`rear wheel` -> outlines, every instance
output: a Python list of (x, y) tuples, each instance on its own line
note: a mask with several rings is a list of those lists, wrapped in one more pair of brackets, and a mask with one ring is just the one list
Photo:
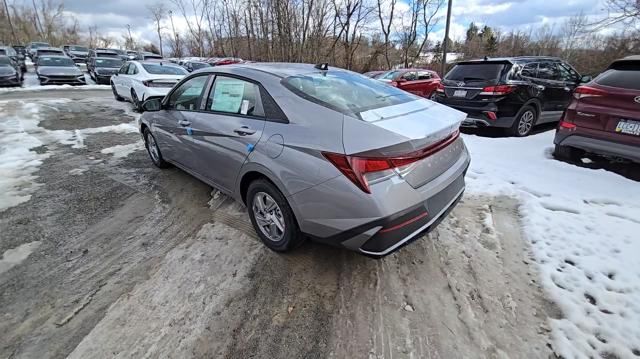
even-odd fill
[(573, 147), (568, 146), (556, 145), (553, 153), (555, 158), (562, 160), (572, 162), (577, 162), (584, 155), (584, 151)]
[(161, 152), (155, 139), (151, 132), (148, 128), (145, 128), (144, 132), (145, 146), (151, 159), (155, 166), (162, 168), (166, 168), (170, 165), (163, 159)]
[(111, 81), (111, 87), (115, 100), (121, 102), (125, 99), (120, 96), (118, 94), (115, 88), (115, 86)]
[(301, 244), (304, 240), (304, 236), (299, 229), (294, 215), (284, 195), (269, 181), (262, 179), (258, 179), (250, 184), (246, 196), (246, 201), (251, 221), (256, 232), (264, 244), (274, 251), (283, 252), (290, 250)]
[(537, 111), (531, 106), (524, 106), (518, 113), (515, 118), (514, 122), (508, 131), (510, 135), (520, 137), (526, 136), (530, 133), (537, 121)]

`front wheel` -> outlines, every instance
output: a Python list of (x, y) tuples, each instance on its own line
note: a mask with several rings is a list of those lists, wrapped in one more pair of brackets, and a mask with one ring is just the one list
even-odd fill
[(155, 138), (151, 132), (147, 127), (144, 131), (145, 146), (150, 157), (154, 165), (160, 168), (166, 168), (170, 165), (164, 160)]
[(537, 121), (537, 111), (533, 107), (529, 106), (524, 106), (519, 112), (516, 116), (515, 120), (511, 127), (508, 131), (510, 135), (518, 137), (525, 137), (530, 133)]
[(262, 178), (251, 183), (248, 189), (246, 199), (249, 215), (254, 228), (259, 237), (266, 246), (274, 251), (283, 252), (291, 250), (301, 244), (304, 240), (304, 236), (299, 229), (296, 219), (284, 195), (270, 182)]

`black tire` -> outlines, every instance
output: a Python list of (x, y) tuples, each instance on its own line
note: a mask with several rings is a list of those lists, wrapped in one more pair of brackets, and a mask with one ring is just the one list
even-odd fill
[[(300, 230), (294, 215), (284, 195), (270, 182), (264, 179), (259, 179), (254, 181), (249, 185), (246, 196), (246, 201), (248, 210), (253, 227), (258, 236), (267, 247), (278, 252), (285, 252), (294, 249), (304, 242), (305, 237)], [(273, 211), (272, 216), (280, 215), (284, 223), (284, 231), (282, 231), (281, 238), (277, 240), (273, 240), (266, 235), (264, 230), (259, 226), (256, 217), (256, 212), (259, 211), (256, 204), (264, 193), (274, 200), (278, 207)]]
[(132, 103), (134, 106), (134, 110), (140, 113), (142, 113), (143, 112), (142, 103), (138, 98), (136, 93), (134, 89), (131, 89), (131, 95)]
[(513, 124), (508, 130), (508, 134), (512, 136), (519, 137), (523, 137), (528, 136), (533, 128), (537, 122), (538, 118), (538, 114), (535, 108), (531, 106), (527, 105), (522, 107), (516, 116)]
[(124, 98), (123, 98), (117, 94), (117, 92), (113, 83), (111, 83), (111, 86), (112, 90), (115, 100), (120, 102), (124, 101)]
[(553, 154), (555, 158), (569, 162), (575, 162), (579, 161), (584, 154), (584, 151), (570, 146), (555, 145), (554, 153)]
[[(144, 138), (145, 146), (149, 155), (151, 160), (152, 160), (153, 164), (159, 168), (166, 168), (170, 165), (164, 160), (161, 152), (153, 135), (149, 129), (145, 127), (144, 134)], [(153, 150), (155, 146), (155, 151)]]

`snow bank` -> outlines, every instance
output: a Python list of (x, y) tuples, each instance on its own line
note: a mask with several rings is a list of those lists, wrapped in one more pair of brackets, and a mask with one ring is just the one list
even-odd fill
[(41, 86), (38, 84), (30, 82), (25, 82), (25, 87), (14, 87), (0, 88), (0, 92), (19, 92), (30, 91), (28, 92), (37, 91), (60, 90), (109, 90), (112, 88), (108, 85), (100, 85), (92, 84), (75, 86), (67, 85), (47, 85)]
[(520, 198), (524, 234), (530, 241), (541, 274), (543, 286), (562, 310), (565, 318), (551, 320), (553, 346), (556, 353), (566, 358), (583, 357), (611, 357), (628, 358), (640, 356), (640, 237), (640, 184), (608, 171), (587, 169), (554, 160), (551, 156), (554, 132), (549, 132), (526, 138), (486, 138), (475, 136), (463, 136), (472, 155), (471, 167), (467, 175), (468, 191), (475, 193), (504, 194)]

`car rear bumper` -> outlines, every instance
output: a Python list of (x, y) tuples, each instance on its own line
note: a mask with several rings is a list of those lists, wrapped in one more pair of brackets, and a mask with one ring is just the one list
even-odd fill
[[(468, 117), (462, 122), (461, 126), (474, 128), (491, 127), (508, 128), (512, 126), (516, 116), (505, 116), (505, 114), (500, 112), (495, 103), (488, 103), (485, 105), (480, 107), (476, 106), (466, 106), (458, 104), (450, 103), (441, 97), (438, 97), (437, 102), (457, 110), (467, 113)], [(496, 118), (492, 119), (489, 115), (489, 113), (495, 113)]]
[(169, 87), (147, 87), (142, 95), (141, 100), (146, 100), (150, 98), (162, 98), (167, 95), (167, 93), (173, 88)]
[(640, 145), (635, 145), (616, 142), (598, 135), (596, 130), (587, 131), (583, 130), (576, 131), (558, 130), (553, 141), (557, 145), (572, 147), (584, 150), (596, 154), (623, 158), (640, 163)]
[(387, 255), (432, 229), (444, 218), (460, 199), (465, 187), (464, 177), (470, 162), (467, 148), (451, 167), (427, 183), (417, 188), (411, 187), (406, 181), (399, 178), (384, 181), (371, 186), (372, 194), (367, 194), (359, 190), (344, 176), (339, 176), (324, 183), (301, 192), (290, 197), (290, 202), (294, 208), (301, 230), (316, 241), (345, 248), (376, 257)]

